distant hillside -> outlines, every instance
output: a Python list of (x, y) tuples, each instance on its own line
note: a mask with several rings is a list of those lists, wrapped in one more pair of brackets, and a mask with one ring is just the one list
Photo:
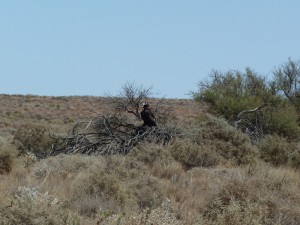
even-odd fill
[[(0, 136), (9, 138), (11, 141), (11, 134), (22, 124), (27, 123), (44, 124), (58, 131), (65, 132), (72, 127), (73, 124), (81, 120), (89, 120), (97, 116), (102, 115), (113, 114), (114, 110), (107, 97), (79, 96), (68, 96), (56, 97), (46, 96), (24, 95), (8, 95), (0, 94), (0, 115), (1, 119), (0, 124)], [(163, 103), (160, 107), (168, 108), (172, 108), (172, 114), (175, 118), (174, 122), (178, 122), (182, 125), (189, 125), (191, 119), (204, 112), (207, 108), (206, 104), (200, 104), (190, 99), (163, 99)], [(154, 104), (162, 99), (157, 99), (150, 99), (150, 103)]]
[[(229, 124), (225, 119), (206, 113), (208, 108), (206, 104), (184, 99), (164, 99), (161, 107), (172, 108), (173, 114), (170, 121), (180, 133), (170, 141), (161, 142), (156, 139), (144, 139), (132, 146), (126, 154), (103, 154), (97, 155), (77, 154), (77, 145), (89, 139), (80, 132), (76, 138), (70, 136), (69, 130), (79, 121), (90, 121), (96, 116), (114, 113), (108, 98), (79, 96), (65, 97), (58, 97), (10, 95), (0, 95), (0, 224), (15, 225), (151, 225), (245, 225), (300, 225), (300, 178), (299, 174), (300, 150), (299, 144), (277, 136), (269, 137), (254, 145), (247, 135)], [(65, 155), (60, 150), (57, 155), (46, 154), (42, 157), (37, 157), (38, 153), (52, 151), (55, 141), (63, 139), (63, 143), (75, 143)], [(49, 129), (56, 134), (64, 135), (66, 139), (49, 137)], [(149, 99), (151, 106), (163, 99)], [(108, 132), (108, 137), (113, 140), (115, 133)], [(133, 117), (134, 124), (142, 123)], [(91, 140), (99, 141), (99, 136)], [(151, 132), (159, 129), (147, 129)], [(134, 115), (126, 113), (129, 117)]]

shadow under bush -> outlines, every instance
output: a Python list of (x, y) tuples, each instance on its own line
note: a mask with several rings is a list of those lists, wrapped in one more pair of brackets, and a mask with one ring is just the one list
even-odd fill
[(0, 174), (2, 174), (9, 173), (12, 169), (13, 160), (13, 156), (8, 152), (7, 151), (1, 152), (0, 150)]

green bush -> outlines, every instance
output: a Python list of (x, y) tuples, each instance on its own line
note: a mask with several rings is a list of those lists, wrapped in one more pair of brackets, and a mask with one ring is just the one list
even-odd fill
[(222, 115), (225, 119), (230, 120), (234, 119), (240, 112), (246, 109), (250, 109), (255, 108), (263, 104), (265, 100), (270, 100), (272, 97), (270, 88), (266, 85), (265, 78), (259, 76), (253, 71), (250, 69), (248, 67), (244, 73), (237, 71), (229, 71), (225, 73), (222, 73), (215, 71), (211, 74), (211, 81), (207, 83), (200, 83), (198, 92), (193, 94), (196, 100), (203, 100), (207, 102), (211, 103), (213, 112), (218, 115)]
[(291, 139), (295, 139), (299, 136), (300, 128), (298, 124), (298, 114), (296, 108), (290, 104), (286, 103), (282, 103), (279, 107), (272, 111), (271, 117), (265, 123), (265, 129), (269, 131), (270, 134), (277, 134), (284, 137)]
[[(196, 100), (202, 100), (211, 104), (210, 112), (215, 115), (224, 117), (228, 121), (233, 124), (239, 121), (238, 126), (245, 132), (249, 134), (253, 140), (257, 140), (267, 134), (276, 134), (291, 138), (296, 138), (299, 132), (298, 115), (295, 105), (291, 104), (288, 100), (281, 95), (276, 93), (276, 87), (274, 87), (274, 83), (268, 83), (265, 78), (261, 77), (251, 70), (250, 69), (246, 69), (245, 73), (237, 71), (229, 71), (225, 73), (215, 72), (211, 74), (211, 79), (208, 83), (199, 83), (199, 91), (193, 94)], [(248, 113), (240, 114), (240, 113), (248, 109)], [(249, 113), (249, 110), (254, 110), (253, 112)], [(255, 111), (258, 107), (262, 107)]]

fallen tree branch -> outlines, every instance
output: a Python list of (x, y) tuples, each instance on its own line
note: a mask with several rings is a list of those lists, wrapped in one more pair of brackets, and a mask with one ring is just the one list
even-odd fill
[(242, 115), (252, 113), (257, 112), (261, 109), (267, 106), (266, 102), (265, 104), (261, 105), (262, 106), (257, 107), (254, 109), (249, 110), (245, 110), (241, 112), (237, 115), (237, 119), (241, 119)]
[[(264, 134), (262, 126), (263, 115), (260, 110), (268, 106), (268, 105), (269, 104), (265, 103), (264, 104), (260, 106), (253, 109), (248, 110), (244, 110), (237, 115), (237, 119), (234, 123), (234, 126), (240, 129), (245, 133), (249, 135), (250, 139), (253, 141), (255, 141), (263, 136)], [(249, 114), (254, 114), (253, 116), (246, 118), (248, 117), (245, 116)]]
[(116, 116), (99, 116), (87, 122), (80, 122), (76, 123), (67, 137), (56, 137), (56, 144), (54, 144), (51, 153), (48, 155), (56, 155), (61, 153), (68, 154), (83, 154), (94, 155), (117, 154), (126, 154), (136, 145), (141, 142), (147, 142), (160, 144), (164, 145), (170, 142), (173, 138), (181, 135), (181, 132), (178, 128), (165, 126), (148, 128), (141, 127), (137, 127), (133, 124), (129, 123), (125, 120)]

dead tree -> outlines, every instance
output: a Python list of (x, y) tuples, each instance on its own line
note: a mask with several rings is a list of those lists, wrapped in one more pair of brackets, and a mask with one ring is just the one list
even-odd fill
[(264, 104), (260, 106), (253, 109), (245, 110), (244, 110), (238, 114), (236, 119), (234, 123), (235, 127), (239, 128), (240, 129), (249, 136), (252, 141), (255, 141), (263, 137), (264, 133), (264, 131), (263, 124), (265, 119), (263, 114), (262, 111), (263, 108), (268, 107), (268, 104), (264, 103)]
[(281, 66), (280, 68), (276, 69), (273, 73), (276, 79), (275, 80), (275, 84), (278, 91), (282, 91), (284, 95), (291, 103), (295, 104), (295, 101), (298, 101), (299, 95), (300, 89), (299, 91), (300, 79), (300, 61), (292, 61), (290, 58), (287, 63)]
[(168, 120), (172, 113), (172, 107), (165, 107), (166, 100), (162, 98), (160, 99), (155, 99), (152, 97), (154, 94), (152, 87), (148, 88), (144, 88), (143, 86), (137, 86), (133, 83), (126, 83), (122, 88), (119, 94), (115, 96), (108, 96), (108, 101), (113, 107), (116, 113), (126, 112), (132, 114), (136, 119), (141, 120), (140, 112), (142, 108), (142, 103), (147, 102), (151, 104), (150, 106), (159, 124), (166, 124)]
[(116, 112), (127, 112), (133, 114), (136, 118), (140, 119), (140, 107), (142, 104), (142, 102), (147, 100), (153, 94), (152, 92), (152, 88), (143, 88), (142, 86), (138, 87), (133, 83), (126, 83), (122, 88), (120, 92), (117, 96), (109, 96), (109, 101), (113, 106)]

